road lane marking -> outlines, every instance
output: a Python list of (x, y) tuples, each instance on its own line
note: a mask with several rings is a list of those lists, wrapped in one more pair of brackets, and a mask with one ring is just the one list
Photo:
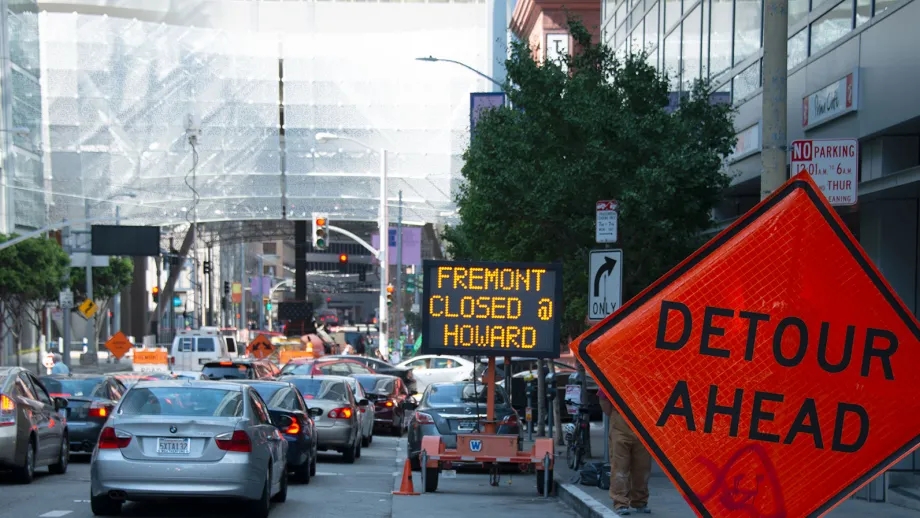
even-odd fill
[(351, 490), (346, 491), (349, 493), (367, 494), (380, 495), (388, 495), (391, 493), (383, 492), (369, 491)]
[(72, 513), (74, 511), (66, 510), (56, 510), (48, 512), (43, 514), (39, 515), (39, 518), (57, 518), (65, 516)]

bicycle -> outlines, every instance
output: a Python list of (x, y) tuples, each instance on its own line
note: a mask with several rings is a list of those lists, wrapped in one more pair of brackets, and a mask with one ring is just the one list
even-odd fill
[(577, 411), (571, 423), (568, 423), (563, 426), (564, 436), (564, 441), (566, 444), (566, 459), (568, 467), (574, 471), (578, 471), (582, 466), (584, 457), (587, 453), (590, 429), (590, 410), (588, 405), (577, 403), (571, 400), (565, 400), (565, 404), (577, 407)]

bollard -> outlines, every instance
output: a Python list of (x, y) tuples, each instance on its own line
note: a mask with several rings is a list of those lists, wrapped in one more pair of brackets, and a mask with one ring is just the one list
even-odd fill
[(543, 470), (544, 482), (544, 498), (548, 498), (550, 491), (550, 461), (549, 452), (544, 455), (543, 463), (544, 471)]
[(427, 479), (427, 462), (428, 458), (427, 451), (423, 449), (420, 454), (421, 473), (422, 491), (427, 493), (426, 477)]

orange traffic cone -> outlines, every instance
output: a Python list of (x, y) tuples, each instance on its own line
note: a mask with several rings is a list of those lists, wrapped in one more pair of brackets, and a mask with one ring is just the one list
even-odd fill
[(420, 493), (414, 491), (414, 487), (412, 479), (412, 473), (409, 459), (407, 458), (404, 465), (402, 480), (399, 491), (393, 491), (392, 495), (413, 496), (418, 496)]

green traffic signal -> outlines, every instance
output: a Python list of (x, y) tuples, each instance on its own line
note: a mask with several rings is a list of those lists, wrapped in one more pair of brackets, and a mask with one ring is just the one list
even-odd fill
[(272, 309), (272, 305), (270, 302), (266, 304), (266, 309), (270, 311)]

